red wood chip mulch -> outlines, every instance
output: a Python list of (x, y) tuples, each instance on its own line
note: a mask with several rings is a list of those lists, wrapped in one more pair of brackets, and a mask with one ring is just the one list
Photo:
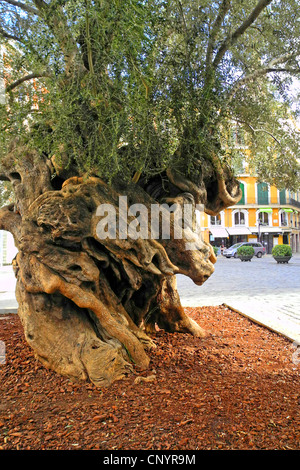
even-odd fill
[(68, 379), (46, 369), (35, 359), (32, 351), (24, 340), (22, 328), (18, 316), (13, 314), (0, 317), (0, 340), (6, 343), (6, 364), (0, 364), (0, 450), (55, 450), (81, 449), (120, 450), (258, 450), (300, 450), (300, 389), (299, 385), (300, 361), (295, 361), (295, 345), (289, 340), (220, 305), (220, 307), (188, 308), (187, 313), (210, 333), (204, 340), (185, 334), (170, 334), (160, 331), (153, 337), (158, 347), (151, 352), (151, 368), (142, 374), (137, 372), (105, 389), (98, 389), (90, 383), (73, 383)]

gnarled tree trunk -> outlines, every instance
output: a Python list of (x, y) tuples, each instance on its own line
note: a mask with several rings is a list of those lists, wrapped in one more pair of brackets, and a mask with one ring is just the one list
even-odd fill
[[(148, 227), (148, 237), (135, 239), (124, 237), (116, 226), (116, 237), (99, 237), (98, 225), (101, 218), (97, 209), (105, 204), (115, 209), (117, 218), (127, 229), (134, 216), (125, 221), (119, 205), (120, 196), (126, 197), (129, 205), (138, 203), (151, 210), (152, 205), (165, 202), (181, 208), (186, 204), (204, 204), (206, 212), (214, 214), (239, 200), (240, 196), (239, 186), (235, 180), (211, 164), (202, 167), (202, 179), (194, 182), (182, 177), (179, 170), (169, 169), (165, 176), (163, 186), (159, 177), (152, 181), (126, 184), (119, 181), (109, 185), (97, 176), (85, 177), (70, 169), (67, 174), (54, 162), (22, 147), (14, 147), (1, 166), (1, 178), (12, 181), (15, 194), (15, 203), (0, 210), (0, 229), (7, 230), (13, 234), (18, 253), (14, 261), (14, 267), (17, 280), (16, 294), (19, 305), (19, 313), (24, 329), (26, 339), (40, 361), (46, 366), (73, 379), (91, 380), (95, 385), (105, 386), (122, 377), (134, 367), (145, 369), (149, 364), (148, 349), (155, 346), (150, 336), (156, 326), (171, 332), (187, 332), (202, 337), (205, 333), (202, 328), (187, 316), (182, 308), (176, 286), (176, 274), (181, 273), (191, 277), (195, 283), (200, 285), (213, 273), (215, 258), (211, 246), (203, 241), (196, 232), (189, 230), (189, 238), (153, 238)], [(186, 242), (192, 243), (192, 249), (186, 249)], [(175, 219), (174, 213), (171, 225), (174, 230)]]

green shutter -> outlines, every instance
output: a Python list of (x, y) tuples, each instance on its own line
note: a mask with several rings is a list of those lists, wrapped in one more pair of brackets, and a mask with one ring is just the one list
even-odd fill
[(258, 204), (261, 205), (265, 205), (269, 203), (269, 198), (268, 193), (269, 195), (268, 186), (266, 183), (259, 183), (257, 186), (257, 192)]
[(280, 200), (280, 204), (286, 204), (286, 191), (284, 190), (280, 190), (279, 195)]
[(242, 197), (240, 201), (237, 203), (243, 205), (245, 204), (245, 191), (244, 184), (242, 183), (240, 183), (240, 187), (242, 192)]

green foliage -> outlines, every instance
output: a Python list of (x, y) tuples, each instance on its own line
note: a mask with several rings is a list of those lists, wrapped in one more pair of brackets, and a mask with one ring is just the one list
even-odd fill
[(272, 255), (275, 257), (279, 257), (292, 256), (292, 250), (290, 246), (291, 245), (286, 245), (282, 244), (284, 245), (277, 245), (273, 247), (272, 251)]
[(220, 248), (213, 246), (213, 247), (214, 253), (217, 257), (219, 249)]
[(222, 1), (158, 0), (73, 0), (69, 2), (58, 0), (28, 0), (21, 8), (0, 0), (0, 40), (6, 47), (6, 60), (10, 65), (9, 84), (32, 71), (45, 75), (35, 81), (25, 81), (7, 94), (7, 106), (0, 106), (0, 157), (6, 153), (12, 138), (18, 137), (50, 157), (54, 155), (67, 165), (76, 163), (80, 170), (96, 173), (109, 180), (117, 174), (130, 179), (137, 170), (148, 176), (160, 173), (177, 158), (186, 173), (193, 174), (195, 162), (217, 155), (223, 163), (238, 168), (242, 157), (231, 137), (232, 127), (238, 125), (251, 152), (249, 159), (250, 168), (268, 182), (297, 190), (299, 185), (299, 165), (297, 160), (300, 138), (296, 126), (287, 128), (288, 119), (296, 113), (291, 111), (289, 90), (294, 72), (298, 70), (300, 24), (297, 20), (298, 1), (294, 0), (283, 2), (257, 1), (263, 6), (254, 21), (247, 23), (258, 2)]
[(254, 248), (252, 246), (242, 245), (237, 250), (237, 255), (240, 256), (253, 256), (254, 254)]

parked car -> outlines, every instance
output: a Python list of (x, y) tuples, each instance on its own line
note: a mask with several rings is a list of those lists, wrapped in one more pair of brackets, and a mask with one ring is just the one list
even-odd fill
[(266, 249), (261, 243), (255, 242), (243, 242), (241, 243), (237, 243), (228, 248), (223, 251), (223, 255), (228, 258), (232, 257), (237, 258), (237, 250), (240, 246), (244, 245), (245, 246), (252, 246), (254, 249), (254, 256), (256, 256), (260, 258), (266, 253)]

